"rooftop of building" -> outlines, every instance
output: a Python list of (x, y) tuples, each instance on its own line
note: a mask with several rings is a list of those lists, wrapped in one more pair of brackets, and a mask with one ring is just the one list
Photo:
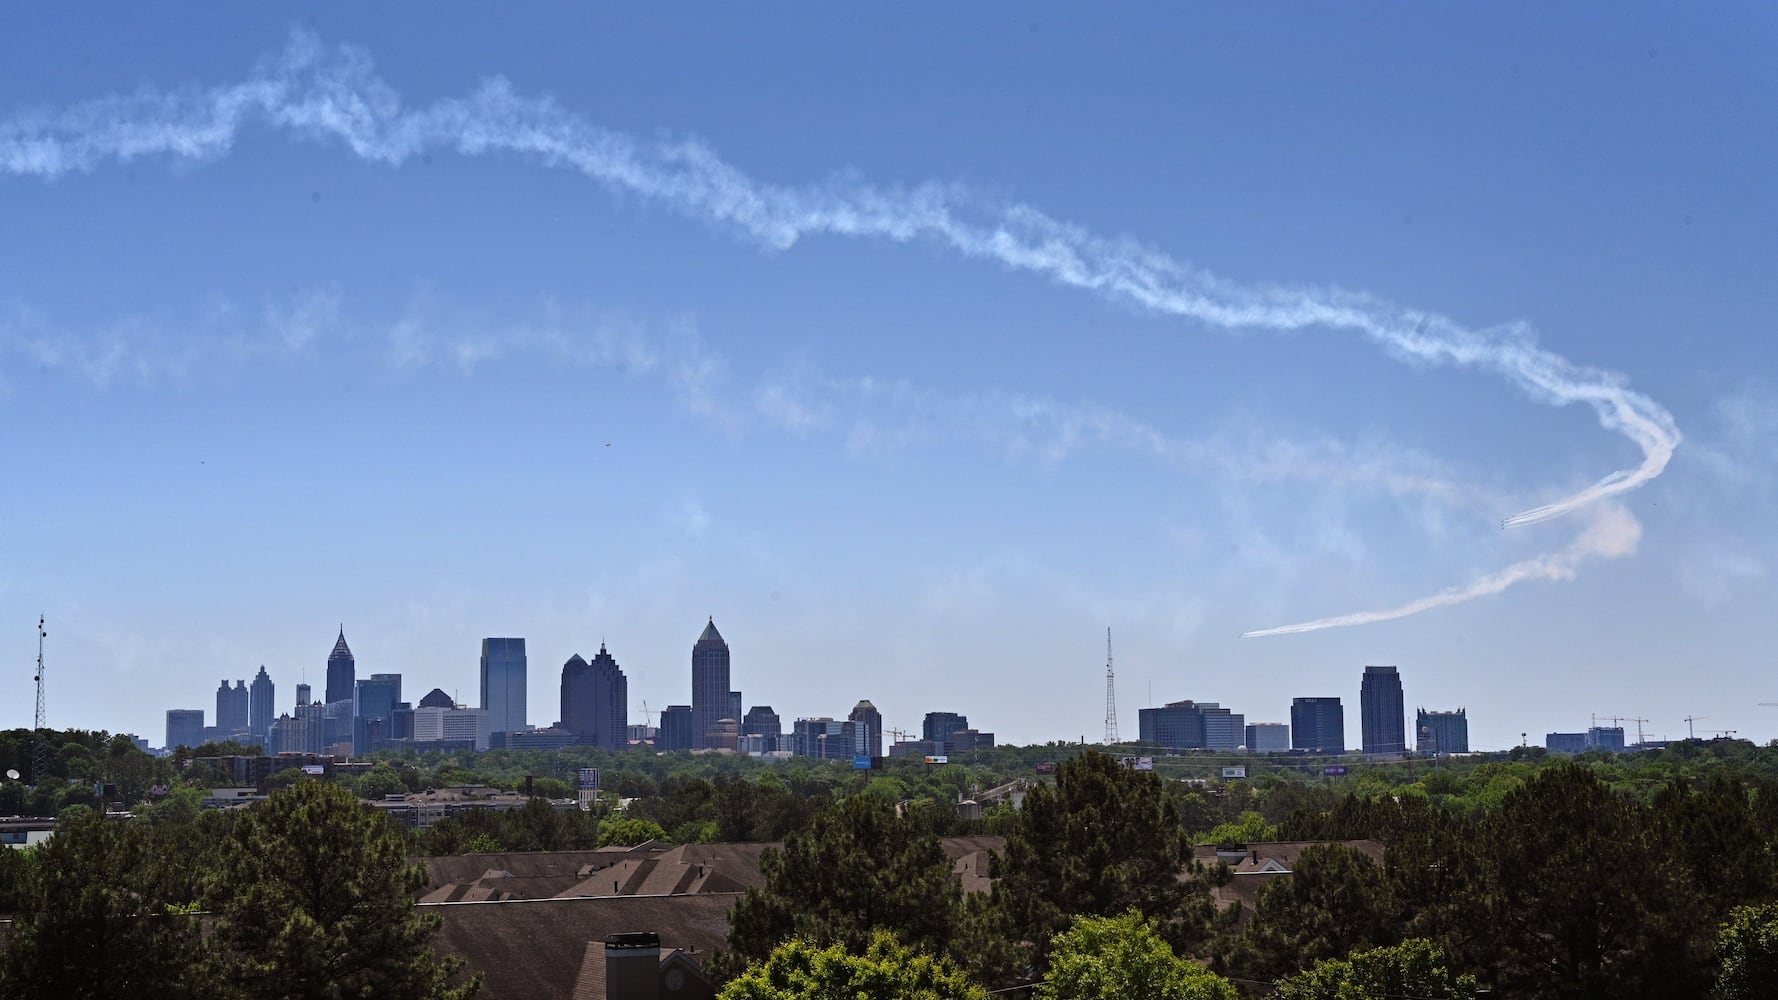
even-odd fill
[(605, 937), (650, 928), (661, 935), (663, 960), (678, 949), (702, 963), (726, 942), (729, 912), (737, 898), (735, 894), (667, 897), (571, 898), (437, 904), (426, 909), (444, 918), (435, 942), (441, 950), (464, 956), (470, 971), (484, 975), (483, 998), (552, 997), (605, 1000)]

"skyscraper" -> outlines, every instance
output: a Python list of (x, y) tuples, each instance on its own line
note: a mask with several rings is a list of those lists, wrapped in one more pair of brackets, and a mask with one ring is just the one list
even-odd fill
[(244, 681), (236, 680), (233, 688), (225, 678), (221, 683), (216, 696), (216, 724), (219, 731), (225, 734), (248, 732), (250, 716), (250, 695)]
[(274, 716), (275, 687), (263, 665), (262, 665), (252, 683), (250, 690), (250, 704), (249, 730), (252, 735), (264, 739), (269, 733)]
[(882, 716), (870, 700), (860, 700), (849, 715), (849, 720), (854, 724), (854, 754), (860, 756), (881, 757), (883, 748), (882, 735)]
[(338, 639), (327, 661), (325, 695), (325, 702), (329, 704), (337, 702), (353, 700), (355, 687), (355, 659), (344, 638), (342, 624)]
[(481, 707), (486, 710), (491, 733), (508, 733), (520, 731), (526, 727), (527, 663), (524, 638), (483, 638), (480, 665)]
[(694, 736), (693, 729), (694, 712), (691, 706), (683, 705), (669, 705), (660, 713), (656, 741), (657, 749), (665, 751), (693, 749), (699, 745)]
[(1246, 724), (1245, 745), (1251, 753), (1279, 753), (1288, 752), (1290, 748), (1290, 726), (1281, 723), (1264, 722)]
[(1139, 738), (1142, 743), (1173, 749), (1207, 749), (1232, 750), (1243, 744), (1245, 737), (1245, 717), (1215, 703), (1198, 703), (1184, 699), (1158, 708), (1145, 708), (1138, 711)]
[(758, 737), (756, 749), (762, 753), (777, 750), (782, 736), (781, 721), (777, 713), (769, 706), (755, 706), (747, 711), (741, 725), (741, 737)]
[(310, 704), (311, 699), (311, 689), (309, 684), (305, 683), (300, 683), (296, 685), (296, 705), (300, 707)]
[(1292, 749), (1314, 753), (1341, 754), (1345, 752), (1342, 703), (1338, 697), (1299, 697), (1292, 700), (1290, 731)]
[[(953, 733), (969, 729), (969, 724), (966, 716), (952, 712), (928, 712), (924, 717), (922, 724), (922, 739), (938, 744), (949, 744)], [(940, 748), (938, 753), (946, 753), (946, 749)]]
[(728, 715), (730, 686), (730, 651), (728, 645), (716, 628), (712, 616), (692, 650), (692, 677), (693, 747), (703, 747), (711, 745), (708, 737), (716, 722)]
[(353, 698), (353, 752), (360, 755), (370, 752), (380, 740), (388, 738), (395, 709), (401, 698), (401, 673), (379, 673), (355, 682)]
[(1469, 753), (1466, 710), (1462, 708), (1452, 711), (1430, 711), (1420, 708), (1417, 712), (1415, 731), (1417, 752), (1436, 754)]
[(196, 747), (203, 743), (204, 719), (204, 711), (198, 710), (171, 709), (166, 711), (166, 748), (170, 751), (180, 746)]
[(1366, 666), (1361, 687), (1362, 750), (1365, 754), (1399, 753), (1407, 749), (1405, 739), (1405, 705), (1398, 671), (1396, 666)]
[(615, 751), (624, 749), (628, 746), (627, 680), (615, 659), (602, 643), (598, 654), (589, 663), (576, 654), (564, 665), (561, 678), (561, 726), (575, 735), (577, 743)]

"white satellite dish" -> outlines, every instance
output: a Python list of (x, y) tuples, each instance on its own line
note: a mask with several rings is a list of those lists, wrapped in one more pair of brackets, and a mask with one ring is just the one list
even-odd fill
[(20, 780), (20, 773), (15, 769), (9, 769), (5, 772), (8, 779), (15, 780)]

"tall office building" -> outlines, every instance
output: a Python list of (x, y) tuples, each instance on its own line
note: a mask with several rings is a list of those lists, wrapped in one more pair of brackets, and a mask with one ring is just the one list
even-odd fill
[(355, 659), (344, 638), (342, 625), (337, 641), (328, 658), (326, 670), (325, 703), (330, 704), (353, 700), (355, 687)]
[(311, 700), (311, 686), (305, 682), (297, 684), (295, 690), (296, 700), (295, 704), (300, 707), (310, 704)]
[(250, 687), (249, 708), (250, 712), (249, 731), (252, 735), (263, 739), (268, 735), (274, 716), (275, 687), (262, 664)]
[(402, 675), (398, 673), (381, 673), (355, 681), (352, 705), (353, 727), (353, 752), (360, 755), (370, 752), (378, 743), (391, 738), (394, 712), (401, 699), (401, 687)]
[(287, 753), (318, 753), (322, 751), (324, 732), (323, 706), (319, 703), (303, 702), (297, 705), (292, 713), (283, 715), (274, 721), (268, 733), (266, 750), (268, 754)]
[(789, 748), (794, 755), (827, 759), (848, 759), (854, 755), (855, 739), (854, 735), (855, 725), (850, 721), (838, 721), (828, 717), (798, 718), (793, 724)]
[(656, 748), (665, 751), (694, 749), (700, 745), (694, 737), (694, 709), (687, 705), (670, 705), (660, 713), (656, 739)]
[(524, 638), (483, 638), (480, 665), (481, 707), (488, 713), (488, 723), (492, 732), (501, 733), (517, 732), (526, 728), (527, 677), (527, 659)]
[(853, 722), (854, 742), (853, 753), (858, 756), (881, 757), (883, 750), (882, 728), (883, 723), (881, 714), (869, 700), (860, 700), (849, 715), (849, 721)]
[(738, 724), (743, 718), (743, 694), (739, 691), (730, 691), (729, 695), (727, 709), (723, 717), (735, 720)]
[(1434, 754), (1469, 753), (1466, 711), (1463, 707), (1455, 711), (1430, 711), (1421, 708), (1416, 711), (1416, 752)]
[(166, 711), (166, 749), (171, 751), (180, 746), (195, 748), (203, 743), (204, 723), (205, 713), (201, 710), (190, 710), (175, 709)]
[(1343, 754), (1345, 750), (1343, 722), (1343, 707), (1338, 697), (1299, 697), (1293, 699), (1291, 707), (1291, 748), (1300, 751), (1325, 754)]
[(1290, 748), (1290, 727), (1282, 723), (1263, 722), (1265, 723), (1251, 723), (1246, 726), (1245, 746), (1251, 753), (1279, 753), (1288, 752)]
[(1243, 715), (1222, 707), (1216, 703), (1198, 703), (1185, 699), (1159, 708), (1139, 709), (1139, 740), (1143, 743), (1171, 749), (1197, 749), (1234, 750), (1245, 741), (1245, 720)]
[(952, 740), (953, 733), (970, 729), (967, 716), (952, 712), (927, 712), (922, 723), (922, 739), (937, 745), (937, 753), (943, 754), (949, 751), (945, 748)]
[(434, 688), (426, 695), (421, 698), (418, 704), (419, 708), (443, 708), (450, 709), (456, 707), (455, 699), (440, 688)]
[(693, 747), (703, 747), (712, 745), (708, 737), (718, 721), (728, 715), (730, 687), (730, 651), (728, 645), (716, 628), (711, 617), (692, 650), (692, 677)]
[(755, 706), (747, 711), (741, 725), (740, 733), (743, 741), (750, 737), (756, 738), (758, 753), (778, 750), (782, 735), (781, 719), (771, 706)]
[[(353, 700), (348, 698), (340, 701), (325, 703), (322, 707), (322, 739), (325, 753), (342, 752), (349, 757), (354, 738)], [(337, 750), (343, 746), (344, 751)]]
[(248, 732), (250, 716), (250, 696), (244, 680), (236, 680), (233, 688), (225, 678), (221, 683), (216, 696), (216, 727), (223, 734), (242, 733)]
[(1405, 706), (1399, 674), (1396, 666), (1370, 666), (1366, 665), (1361, 686), (1362, 751), (1367, 754), (1400, 753), (1407, 749), (1405, 738)]
[(628, 747), (627, 680), (615, 659), (602, 643), (598, 654), (589, 663), (577, 654), (569, 659), (562, 670), (560, 695), (562, 728), (575, 735), (576, 743), (616, 751)]
[(412, 708), (404, 710), (412, 717), (411, 741), (423, 750), (425, 744), (447, 741), (458, 746), (470, 746), (479, 751), (488, 750), (490, 741), (490, 714), (484, 709), (461, 708), (454, 705), (447, 707), (423, 706), (416, 709)]

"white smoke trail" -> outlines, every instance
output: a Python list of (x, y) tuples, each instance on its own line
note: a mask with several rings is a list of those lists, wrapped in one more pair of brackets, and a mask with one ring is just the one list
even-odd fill
[(1641, 526), (1628, 511), (1617, 505), (1609, 503), (1601, 507), (1594, 523), (1566, 549), (1519, 562), (1462, 587), (1451, 588), (1389, 609), (1351, 614), (1242, 633), (1242, 639), (1309, 632), (1329, 628), (1369, 624), (1399, 619), (1437, 608), (1458, 604), (1480, 597), (1499, 593), (1515, 584), (1532, 580), (1569, 580), (1576, 575), (1579, 564), (1592, 557), (1617, 558), (1633, 554), (1640, 540)]
[(1445, 317), (1338, 289), (1238, 286), (1134, 241), (1102, 238), (1024, 205), (988, 206), (958, 187), (934, 184), (886, 189), (845, 177), (808, 187), (777, 186), (751, 178), (693, 139), (646, 142), (599, 127), (543, 97), (521, 96), (505, 78), (491, 78), (472, 94), (410, 109), (374, 71), (369, 55), (352, 47), (328, 48), (307, 32), (295, 32), (283, 54), (261, 62), (244, 82), (202, 90), (137, 92), (52, 111), (26, 112), (0, 124), (0, 172), (52, 179), (146, 156), (198, 161), (221, 156), (252, 125), (283, 131), (304, 139), (343, 145), (361, 159), (393, 165), (435, 150), (467, 155), (516, 154), (580, 173), (614, 190), (657, 200), (687, 215), (725, 224), (778, 251), (805, 237), (826, 234), (905, 241), (928, 238), (959, 252), (1163, 313), (1229, 329), (1328, 327), (1356, 332), (1405, 360), (1491, 370), (1547, 404), (1585, 403), (1594, 409), (1602, 426), (1627, 437), (1642, 453), (1642, 462), (1551, 503), (1505, 518), (1503, 527), (1541, 522), (1627, 492), (1660, 475), (1681, 439), (1670, 413), (1613, 373), (1582, 367), (1535, 345), (1526, 326), (1472, 331)]

